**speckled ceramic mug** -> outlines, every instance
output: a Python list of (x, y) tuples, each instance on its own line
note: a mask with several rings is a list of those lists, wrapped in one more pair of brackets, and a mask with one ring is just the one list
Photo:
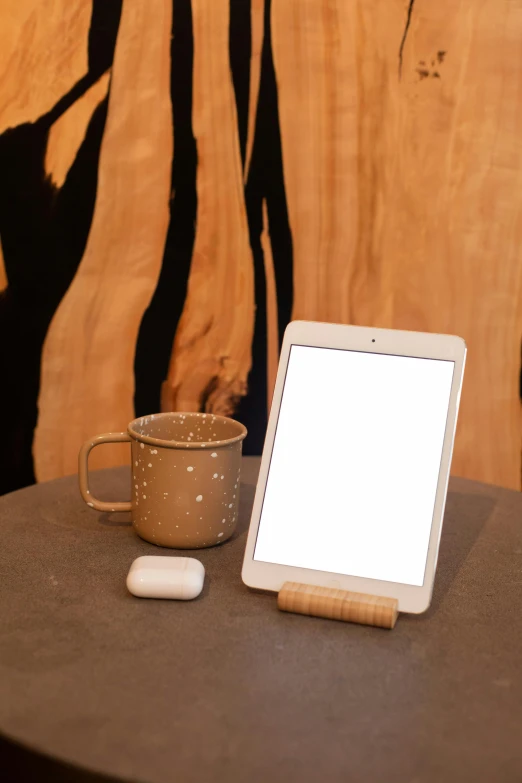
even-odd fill
[[(234, 531), (238, 516), (242, 443), (247, 433), (246, 428), (236, 420), (212, 414), (175, 412), (150, 415), (136, 419), (129, 424), (127, 432), (104, 434), (90, 439), (83, 445), (79, 455), (79, 480), (81, 496), (89, 506), (100, 511), (131, 511), (134, 529), (140, 537), (159, 546), (187, 549), (209, 547), (226, 541)], [(88, 459), (91, 449), (100, 444), (131, 441), (132, 502), (105, 502), (96, 499), (89, 490)]]

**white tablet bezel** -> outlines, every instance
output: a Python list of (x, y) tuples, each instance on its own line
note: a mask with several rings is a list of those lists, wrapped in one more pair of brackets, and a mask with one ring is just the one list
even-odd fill
[[(455, 336), (300, 321), (293, 321), (286, 329), (282, 347), (278, 371), (246, 546), (242, 572), (243, 581), (248, 587), (278, 592), (286, 581), (296, 582), (397, 598), (400, 612), (420, 613), (426, 610), (430, 604), (436, 567), (453, 447), (466, 353), (466, 345), (463, 339)], [(292, 345), (299, 345), (350, 350), (391, 355), (454, 361), (454, 369), (446, 427), (423, 585), (415, 586), (264, 562), (254, 560), (255, 547), (288, 363)]]

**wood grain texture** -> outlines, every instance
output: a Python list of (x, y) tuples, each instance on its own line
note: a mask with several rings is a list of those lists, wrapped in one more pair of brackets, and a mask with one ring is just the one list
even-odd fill
[(88, 37), (93, 0), (3, 0), (1, 8), (0, 41), (0, 134), (7, 128), (28, 122), (33, 122), (50, 109), (88, 71), (87, 53)]
[(285, 183), (293, 245), (294, 273), (294, 302), (292, 318), (344, 322), (351, 319), (348, 290), (354, 261), (357, 220), (357, 136), (358, 106), (356, 42), (357, 3), (344, 0), (280, 0), (272, 4), (271, 15), (273, 55), (277, 81)]
[(244, 173), (244, 181), (247, 181), (253, 146), (255, 130), (261, 73), (261, 68), (264, 31), (265, 0), (251, 0), (251, 49), (248, 117), (246, 151)]
[(396, 599), (291, 582), (286, 582), (278, 594), (278, 608), (282, 611), (290, 612), (319, 617), (391, 629), (395, 626), (398, 614), (398, 600)]
[(429, 331), (451, 331), (465, 337), (469, 349), (452, 471), (457, 474), (517, 489), (521, 488), (521, 429), (519, 384), (522, 331), (522, 149), (519, 136), (522, 122), (521, 52), (522, 6), (505, 0), (488, 0), (482, 3), (433, 4), (424, 0), (416, 0), (403, 58), (403, 81), (396, 121), (403, 140), (393, 157), (392, 179), (402, 183), (403, 196), (387, 216), (382, 239), (387, 248), (399, 238), (402, 248), (394, 263), (394, 325), (402, 329), (421, 325)]
[[(153, 293), (159, 273), (168, 223), (173, 140), (170, 88), (171, 0), (155, 3), (153, 14), (146, 0), (124, 0), (114, 60), (107, 121), (100, 154), (98, 189), (93, 221), (85, 253), (76, 276), (54, 317), (46, 339), (43, 353), (38, 425), (35, 433), (34, 454), (37, 478), (44, 480), (76, 471), (79, 446), (87, 437), (106, 431), (124, 430), (133, 416), (133, 365), (136, 340), (141, 319)], [(123, 459), (117, 446), (108, 446), (93, 455), (93, 467), (105, 467), (119, 462)]]
[(0, 292), (6, 288), (8, 283), (7, 276), (3, 254), (1, 240), (0, 236)]
[(162, 392), (163, 410), (205, 410), (227, 415), (233, 412), (240, 397), (246, 393), (247, 379), (251, 364), (251, 349), (254, 321), (253, 263), (245, 208), (235, 100), (229, 61), (229, 0), (216, 0), (212, 3), (196, 0), (192, 3), (194, 44), (193, 99), (193, 129), (198, 152), (197, 186), (198, 205), (196, 234), (186, 301), (176, 334), (168, 376)]
[(267, 204), (265, 199), (262, 203), (263, 228), (260, 239), (263, 253), (266, 288), (266, 311), (267, 333), (267, 395), (268, 413), (270, 410), (275, 385), (279, 360), (279, 337), (277, 291), (271, 242), (270, 237)]
[(519, 2), (485, 0), (481, 3), (419, 0), (327, 2), (279, 0), (272, 8), (275, 65), (278, 79), (285, 181), (294, 247), (296, 297), (293, 317), (456, 334), (465, 338), (469, 349), (452, 473), (519, 489), (521, 484), (521, 433), (519, 383), (522, 330), (522, 147), (519, 142), (522, 119), (522, 90), (520, 86), (522, 9)]
[[(367, 171), (361, 186), (361, 212), (367, 215), (359, 229), (358, 262), (352, 285), (354, 321), (411, 329), (460, 334), (469, 346), (452, 472), (476, 479), (520, 489), (521, 463), (521, 435), (519, 382), (522, 323), (522, 188), (522, 150), (519, 143), (519, 128), (522, 121), (522, 92), (517, 74), (522, 62), (518, 43), (522, 16), (514, 3), (487, 1), (478, 6), (463, 2), (452, 5), (415, 0), (403, 48), (401, 79), (393, 79), (393, 66), (397, 64), (397, 49), (386, 42), (402, 33), (401, 26), (386, 18), (376, 27), (379, 3), (361, 5), (365, 41), (373, 34), (365, 62), (385, 61), (387, 75), (366, 72), (362, 88), (362, 114), (369, 115), (372, 106), (381, 105), (381, 115), (362, 140), (362, 157), (368, 159), (374, 149), (379, 151), (378, 175), (372, 179)], [(377, 100), (375, 89), (378, 83), (381, 97)]]
[(84, 139), (87, 128), (94, 111), (101, 101), (106, 97), (109, 86), (110, 75), (107, 71), (53, 124), (49, 132), (45, 160), (45, 170), (52, 182), (57, 188), (62, 186), (69, 170), (76, 157), (79, 147)]

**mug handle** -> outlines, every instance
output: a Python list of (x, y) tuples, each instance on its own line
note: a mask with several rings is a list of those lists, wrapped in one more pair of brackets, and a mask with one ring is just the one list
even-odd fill
[(90, 492), (89, 485), (88, 456), (93, 448), (104, 443), (131, 442), (131, 437), (125, 432), (119, 433), (109, 433), (99, 435), (86, 441), (81, 448), (79, 454), (79, 467), (78, 471), (80, 492), (84, 501), (91, 507), (101, 512), (132, 511), (132, 506), (131, 502), (107, 502), (96, 499)]

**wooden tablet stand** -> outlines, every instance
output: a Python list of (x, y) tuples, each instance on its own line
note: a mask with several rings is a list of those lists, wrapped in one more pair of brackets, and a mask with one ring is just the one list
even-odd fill
[(398, 614), (398, 599), (383, 597), (341, 590), (291, 582), (286, 582), (278, 594), (278, 608), (283, 611), (298, 613), (313, 616), (381, 627), (391, 629), (395, 626)]

